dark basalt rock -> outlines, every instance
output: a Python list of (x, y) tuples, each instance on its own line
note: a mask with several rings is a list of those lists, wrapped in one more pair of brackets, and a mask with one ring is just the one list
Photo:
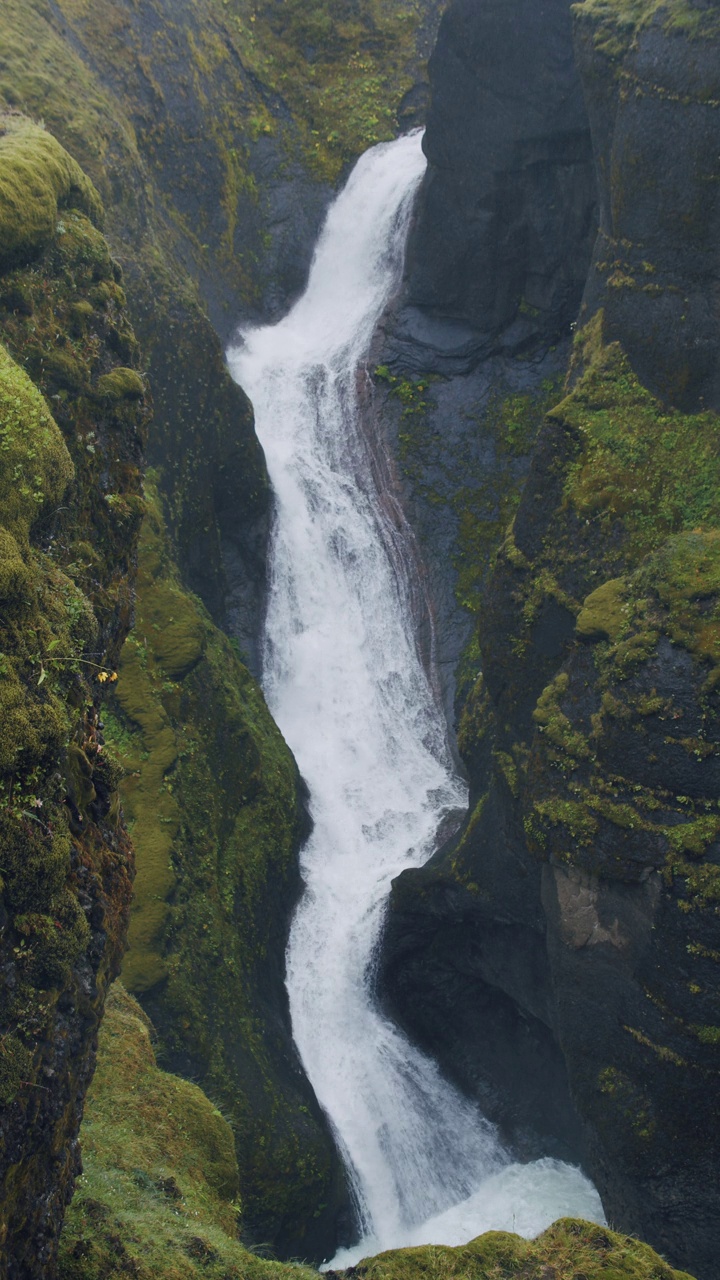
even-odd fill
[[(531, 440), (521, 446), (504, 438), (504, 399), (525, 400), (538, 425), (549, 384), (565, 375), (569, 337), (581, 298), (597, 228), (594, 169), (588, 120), (574, 60), (569, 5), (563, 0), (479, 4), (458, 0), (445, 11), (430, 64), (431, 98), (424, 144), (429, 166), (418, 196), (402, 290), (374, 359), (401, 383), (425, 385), (422, 408), (401, 399), (380, 404), (381, 412), (399, 467), (399, 482), (426, 568), (430, 616), (420, 620), (424, 648), (435, 655), (448, 717), (452, 722), (458, 663), (472, 631), (472, 618), (463, 601), (462, 570), (470, 555), (491, 551), (493, 525), (502, 523), (527, 474)], [(472, 542), (471, 527), (480, 534), (470, 550), (463, 540)]]
[(580, 82), (574, 65), (569, 4), (564, 0), (521, 0), (509, 5), (501, 0), (455, 0), (445, 14), (430, 65), (432, 98), (424, 144), (429, 167), (419, 198), (416, 223), (410, 238), (405, 303), (400, 332), (404, 352), (410, 345), (435, 354), (423, 367), (462, 373), (481, 355), (500, 349), (516, 351), (553, 339), (566, 330), (580, 303), (596, 228), (595, 185), (589, 129)]
[(461, 1088), (477, 1099), (484, 1114), (498, 1124), (502, 1138), (525, 1160), (549, 1155), (579, 1163), (586, 1155), (582, 1128), (570, 1099), (566, 1065), (555, 1032), (554, 994), (546, 947), (544, 917), (540, 905), (540, 868), (523, 848), (522, 834), (499, 784), (485, 797), (471, 827), (420, 870), (403, 873), (394, 883), (380, 979), (380, 994), (401, 1024), (439, 1063)]

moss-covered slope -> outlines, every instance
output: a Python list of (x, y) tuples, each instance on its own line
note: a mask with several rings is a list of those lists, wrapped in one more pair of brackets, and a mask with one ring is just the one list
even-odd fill
[(367, 145), (420, 118), (424, 95), (424, 66), (442, 0), (410, 0), (401, 6), (382, 0), (327, 0), (312, 6), (242, 0), (101, 0), (91, 4), (81, 0), (6, 0), (0, 32), (0, 101), (43, 120), (93, 180), (107, 209), (107, 234), (126, 271), (133, 322), (143, 346), (154, 394), (155, 426), (149, 442), (149, 460), (162, 464), (181, 573), (219, 623), (240, 637), (252, 663), (262, 605), (268, 506), (267, 476), (246, 399), (228, 378), (216, 334), (225, 339), (241, 316), (275, 313), (303, 284), (321, 217), (339, 173)]
[[(177, 1067), (213, 1080), (212, 1089), (236, 1099), (236, 1122), (255, 1137), (242, 1148), (249, 1231), (295, 1253), (325, 1253), (341, 1196), (334, 1152), (289, 1048), (281, 978), (284, 922), (292, 897), (296, 784), (286, 754), (275, 778), (271, 756), (282, 751), (247, 672), (186, 590), (197, 592), (217, 623), (240, 640), (253, 669), (265, 574), (270, 489), (249, 403), (227, 374), (215, 329), (225, 335), (238, 315), (275, 307), (300, 285), (331, 184), (363, 145), (392, 134), (400, 114), (407, 123), (415, 107), (403, 97), (420, 80), (429, 27), (439, 6), (336, 3), (312, 9), (197, 0), (86, 4), (79, 0), (7, 0), (0, 32), (0, 100), (43, 118), (95, 183), (106, 205), (106, 231), (120, 257), (155, 410), (147, 457), (156, 464), (174, 563), (171, 588), (145, 609), (154, 627), (167, 628), (161, 606), (184, 602), (203, 653), (192, 672), (157, 663), (162, 680), (192, 693), (195, 759), (185, 761), (181, 712), (151, 740), (152, 761), (127, 806), (150, 794), (159, 802), (154, 826), (137, 813), (138, 907), (133, 925), (133, 966)], [(108, 408), (132, 401), (131, 379), (99, 380), (96, 390)], [(163, 779), (172, 768), (188, 775), (186, 807), (175, 807)], [(192, 886), (176, 865), (188, 845), (204, 864)], [(224, 904), (203, 917), (198, 899), (211, 877)], [(252, 982), (261, 988), (257, 1003), (239, 1019), (232, 1004)], [(73, 380), (73, 364), (44, 344), (41, 359)], [(321, 58), (307, 44), (312, 26), (325, 29), (334, 26)], [(202, 935), (208, 961), (193, 971), (195, 931)], [(262, 955), (260, 976), (248, 973), (254, 946)], [(263, 770), (263, 803), (251, 804)], [(214, 866), (216, 846), (233, 870)], [(269, 892), (268, 879), (278, 873), (281, 892)], [(235, 868), (242, 844), (245, 882)], [(299, 231), (289, 208), (305, 212)], [(203, 810), (202, 793), (214, 799), (211, 813)], [(221, 955), (237, 973), (229, 983)]]
[(153, 495), (140, 541), (136, 626), (121, 655), (116, 700), (104, 728), (127, 772), (120, 792), (139, 856), (123, 981), (143, 999), (162, 1037), (165, 1060), (203, 1085), (231, 1121), (236, 1135), (246, 1236), (259, 1242), (271, 1242), (281, 1255), (321, 1257), (332, 1247), (344, 1193), (334, 1151), (292, 1048), (283, 982), (283, 957), (289, 913), (298, 888), (297, 845), (305, 827), (296, 766), (236, 648), (213, 624), (199, 600), (183, 589), (172, 555), (159, 499)]
[[(51, 1265), (63, 1212), (79, 1165), (77, 1135), (107, 985), (120, 965), (131, 889), (132, 861), (129, 840), (120, 816), (116, 788), (121, 771), (103, 747), (100, 706), (131, 622), (131, 590), (137, 534), (143, 510), (139, 464), (147, 417), (143, 382), (133, 368), (136, 343), (126, 315), (121, 275), (97, 226), (103, 213), (97, 194), (75, 163), (46, 132), (17, 116), (0, 116), (0, 211), (4, 251), (0, 261), (0, 738), (1, 995), (0, 1000), (0, 1196), (3, 1206), (0, 1259), (13, 1276), (40, 1275)], [(124, 393), (110, 400), (102, 391), (104, 378), (122, 382)]]
[(301, 1280), (315, 1273), (266, 1261), (249, 1253), (237, 1240), (242, 1207), (238, 1194), (238, 1170), (232, 1131), (226, 1119), (196, 1085), (159, 1069), (156, 1062), (152, 1026), (136, 1001), (117, 982), (110, 991), (99, 1039), (97, 1070), (88, 1094), (82, 1131), (83, 1171), (63, 1229), (59, 1265), (61, 1280), (105, 1280), (130, 1274), (140, 1280), (191, 1280), (195, 1277), (242, 1278), (246, 1280), (279, 1280), (283, 1275)]

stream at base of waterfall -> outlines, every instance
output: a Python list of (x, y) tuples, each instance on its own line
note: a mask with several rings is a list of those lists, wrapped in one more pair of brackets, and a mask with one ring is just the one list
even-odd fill
[(448, 813), (466, 805), (466, 790), (453, 771), (443, 714), (416, 648), (410, 594), (412, 567), (401, 522), (391, 518), (375, 486), (376, 471), (363, 425), (358, 391), (374, 328), (399, 282), (413, 198), (425, 168), (419, 132), (371, 149), (361, 158), (329, 212), (317, 246), (306, 293), (277, 325), (245, 331), (227, 355), (232, 374), (252, 400), (275, 496), (264, 645), (264, 688), (268, 703), (309, 786), (313, 831), (300, 856), (305, 889), (293, 919), (287, 955), (287, 978), (293, 1033), (307, 1074), (331, 1123), (352, 1186), (361, 1237), (359, 1244), (336, 1254), (332, 1266), (347, 1266), (369, 1253), (410, 1244), (461, 1244), (488, 1229), (513, 1230), (530, 1238), (562, 1215), (604, 1221), (599, 1196), (580, 1170), (550, 1158), (520, 1165), (504, 1150), (492, 1125), (380, 1011), (373, 994), (373, 966), (391, 881), (405, 868), (419, 866), (432, 854), (438, 825)]

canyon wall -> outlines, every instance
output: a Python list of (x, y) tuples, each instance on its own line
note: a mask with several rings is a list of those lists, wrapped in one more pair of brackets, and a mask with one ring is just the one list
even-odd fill
[(0, 115), (0, 406), (2, 465), (0, 476), (0, 594), (2, 609), (0, 792), (1, 910), (0, 1196), (3, 1204), (0, 1257), (12, 1276), (38, 1276), (53, 1262), (60, 1226), (80, 1163), (77, 1140), (84, 1095), (94, 1067), (96, 1039), (107, 987), (119, 970), (132, 888), (133, 856), (116, 795), (121, 769), (103, 747), (102, 710), (132, 618), (132, 589), (138, 532), (143, 514), (140, 462), (147, 425), (146, 387), (137, 367), (137, 345), (127, 313), (121, 273), (100, 230), (104, 213), (97, 192), (78, 166), (51, 136), (17, 115)]
[[(7, 0), (0, 30), (0, 104), (10, 120), (42, 119), (40, 151), (50, 175), (41, 176), (24, 132), (16, 169), (3, 168), (0, 190), (18, 224), (2, 223), (11, 251), (3, 262), (2, 339), (20, 366), (8, 365), (9, 393), (28, 398), (27, 433), (51, 408), (59, 430), (72, 437), (72, 465), (50, 434), (48, 474), (38, 465), (28, 530), (10, 530), (24, 560), (37, 533), (72, 565), (89, 605), (65, 583), (77, 637), (68, 632), (47, 591), (26, 607), (27, 583), (8, 541), (11, 638), (4, 642), (11, 708), (52, 703), (58, 673), (67, 669), (73, 704), (32, 735), (32, 750), (13, 732), (7, 754), (8, 869), (3, 872), (9, 951), (6, 1046), (9, 1195), (0, 1262), (18, 1276), (52, 1275), (62, 1213), (79, 1166), (77, 1134), (107, 982), (117, 972), (125, 946), (133, 859), (116, 787), (134, 840), (137, 872), (124, 977), (155, 1017), (167, 1063), (201, 1081), (234, 1123), (245, 1236), (291, 1256), (323, 1257), (352, 1226), (336, 1148), (291, 1046), (283, 979), (284, 938), (298, 885), (297, 848), (307, 826), (302, 785), (247, 664), (257, 676), (270, 510), (269, 484), (248, 401), (226, 372), (222, 345), (238, 321), (275, 315), (302, 287), (319, 224), (337, 179), (364, 147), (419, 119), (426, 93), (425, 63), (440, 5), (318, 3), (314, 6), (205, 1), (88, 4), (83, 0)], [(69, 844), (60, 823), (52, 859), (38, 870), (34, 849), (74, 803), (83, 839)], [(99, 222), (102, 199), (106, 242), (75, 245), (77, 227), (65, 228), (64, 207)], [(16, 962), (38, 978), (44, 1022), (13, 973)], [(82, 643), (108, 681), (89, 682), (84, 712)], [(104, 591), (101, 629), (89, 650), (94, 591)], [(78, 857), (86, 861), (82, 919), (75, 907)], [(153, 475), (142, 497), (140, 434)], [(118, 693), (100, 717), (99, 700), (119, 672)], [(67, 950), (44, 974), (39, 953), (60, 951)], [(41, 1085), (33, 1046), (45, 1045)], [(55, 788), (53, 805), (43, 791), (46, 768)], [(134, 637), (119, 650), (133, 620)]]
[[(461, 702), (458, 741), (471, 784), (471, 814), (461, 833), (422, 870), (406, 872), (394, 883), (381, 982), (391, 1009), (498, 1121), (518, 1150), (558, 1152), (580, 1159), (599, 1187), (610, 1222), (649, 1241), (675, 1263), (708, 1280), (715, 1274), (718, 1136), (720, 817), (717, 799), (718, 724), (717, 431), (718, 215), (718, 28), (716, 8), (699, 4), (635, 7), (589, 0), (573, 10), (576, 57), (591, 126), (599, 196), (599, 228), (565, 381), (539, 432), (522, 495), (479, 595), (474, 659), (482, 670)], [(457, 173), (436, 163), (428, 187), (429, 204), (455, 199)], [(443, 82), (444, 61), (436, 60), (433, 101), (450, 113), (459, 77)], [(468, 21), (485, 42), (485, 6), (472, 18), (461, 3), (449, 27)], [(505, 221), (488, 230), (489, 258), (503, 258)], [(437, 313), (446, 305), (441, 279), (423, 298)], [(483, 91), (493, 99), (495, 80), (490, 66)], [(466, 183), (491, 186), (474, 168)], [(410, 289), (419, 293), (418, 277), (411, 261)]]

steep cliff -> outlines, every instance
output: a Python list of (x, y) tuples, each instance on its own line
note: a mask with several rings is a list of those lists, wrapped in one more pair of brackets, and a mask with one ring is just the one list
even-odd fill
[[(257, 673), (270, 503), (268, 480), (248, 401), (228, 377), (220, 345), (238, 319), (271, 314), (301, 287), (320, 219), (340, 172), (364, 146), (417, 119), (424, 99), (424, 63), (439, 5), (326, 2), (313, 7), (196, 0), (88, 4), (81, 0), (7, 0), (0, 29), (0, 102), (42, 118), (95, 183), (106, 206), (106, 234), (124, 270), (128, 305), (141, 346), (144, 383), (108, 382), (104, 405), (133, 404), (138, 385), (151, 387), (154, 412), (146, 450), (159, 492), (143, 540), (138, 624), (152, 633), (127, 647), (121, 666), (120, 700), (108, 722), (139, 777), (126, 782), (126, 810), (133, 817), (139, 874), (126, 978), (152, 1008), (174, 1066), (201, 1077), (231, 1111), (238, 1138), (247, 1232), (290, 1253), (324, 1255), (333, 1245), (344, 1192), (334, 1145), (292, 1052), (281, 980), (285, 930), (296, 887), (295, 856), (303, 825), (296, 772), (236, 646)], [(76, 376), (61, 334), (43, 347), (44, 368), (63, 369), (68, 388)], [(182, 803), (170, 799), (178, 775), (182, 775)], [(15, 317), (24, 313), (13, 292), (7, 306)], [(78, 1110), (89, 1072), (76, 1085)], [(128, 518), (118, 499), (111, 510)]]
[(601, 1191), (609, 1218), (708, 1280), (714, 1275), (718, 1220), (713, 1171), (718, 1163), (719, 932), (716, 663), (717, 417), (718, 219), (718, 25), (714, 6), (633, 6), (589, 1), (575, 7), (575, 35), (597, 162), (601, 222), (563, 400), (545, 418), (515, 519), (496, 555), (478, 617), (482, 672), (464, 705), (458, 738), (471, 781), (471, 816), (460, 836), (421, 871), (404, 873), (395, 883), (385, 959), (384, 988), (401, 1019), (495, 1115), (519, 1150), (564, 1152), (582, 1159)]
[(414, 124), (424, 103), (424, 66), (441, 4), (436, 0), (399, 7), (381, 0), (356, 5), (334, 0), (313, 7), (202, 0), (84, 3), (80, 0), (7, 0), (0, 38), (0, 102), (42, 119), (95, 183), (105, 203), (107, 235), (126, 274), (131, 316), (143, 348), (154, 398), (154, 427), (148, 442), (148, 460), (163, 467), (159, 484), (168, 498), (181, 572), (218, 622), (238, 637), (257, 673), (256, 645), (262, 607), (269, 496), (265, 469), (247, 401), (225, 372), (221, 345), (240, 319), (272, 315), (301, 289), (323, 213), (340, 172), (367, 144), (393, 135), (399, 119)]
[(62, 1218), (79, 1165), (77, 1137), (85, 1091), (93, 1070), (97, 1029), (108, 984), (118, 971), (125, 936), (133, 870), (131, 846), (120, 815), (116, 786), (122, 770), (103, 746), (101, 706), (131, 622), (133, 568), (142, 509), (139, 462), (147, 420), (144, 383), (136, 368), (136, 343), (126, 312), (122, 275), (101, 233), (102, 207), (97, 192), (75, 162), (49, 134), (14, 114), (0, 119), (0, 584), (0, 702), (3, 730), (0, 744), (1, 988), (0, 997), (0, 1193), (3, 1209), (0, 1231), (0, 1270), (14, 1277), (38, 1277), (52, 1263)]
[(563, 336), (580, 303), (596, 226), (593, 154), (583, 93), (573, 57), (570, 6), (566, 0), (516, 0), (511, 6), (498, 0), (454, 0), (443, 19), (429, 67), (433, 92), (424, 145), (429, 168), (419, 200), (415, 227), (409, 243), (404, 325), (417, 347), (441, 345), (434, 359), (451, 367), (472, 355), (522, 350)]
[(569, 0), (516, 0), (514, 4), (456, 2), (444, 14), (430, 63), (432, 95), (424, 143), (428, 163), (409, 240), (404, 286), (376, 357), (381, 370), (376, 392), (396, 447), (404, 498), (422, 547), (433, 613), (433, 644), (451, 720), (457, 677), (462, 687), (473, 667), (457, 665), (471, 634), (489, 558), (515, 508), (543, 412), (556, 396), (566, 368), (569, 342), (588, 271), (597, 224), (595, 177), (589, 123), (573, 52)]

